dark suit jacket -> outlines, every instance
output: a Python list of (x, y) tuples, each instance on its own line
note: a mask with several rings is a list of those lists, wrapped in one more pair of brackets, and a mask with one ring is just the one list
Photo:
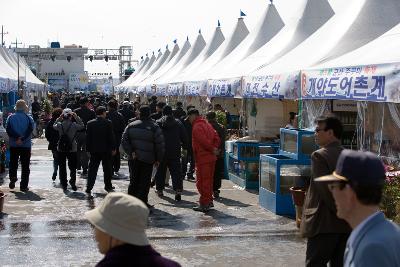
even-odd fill
[(343, 149), (339, 142), (333, 142), (327, 146), (316, 151), (311, 156), (311, 161), (312, 175), (309, 187), (307, 191), (300, 230), (302, 236), (309, 238), (322, 233), (350, 233), (352, 228), (343, 220), (338, 218), (336, 214), (336, 208), (334, 200), (328, 188), (326, 183), (322, 183), (314, 182), (314, 179), (322, 176), (332, 174), (335, 169), (338, 158)]
[(116, 149), (116, 143), (112, 125), (111, 121), (100, 117), (97, 118), (88, 122), (87, 127), (86, 134), (87, 132), (86, 148), (88, 152), (95, 153), (111, 152)]

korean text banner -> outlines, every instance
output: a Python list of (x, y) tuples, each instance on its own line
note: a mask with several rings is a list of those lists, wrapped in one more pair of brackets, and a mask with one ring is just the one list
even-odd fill
[(207, 94), (207, 82), (206, 80), (204, 81), (197, 81), (185, 82), (183, 88), (185, 97), (186, 96), (206, 96)]
[(389, 102), (400, 103), (400, 64), (383, 64), (381, 65), (373, 65), (350, 67), (333, 68), (317, 70), (308, 70), (302, 72), (302, 99), (336, 99), (355, 100), (377, 102)]
[(298, 99), (299, 93), (299, 72), (295, 72), (291, 73), (273, 75), (251, 76), (244, 77), (243, 98), (257, 98), (290, 99)]
[(155, 95), (158, 96), (167, 96), (168, 84), (157, 84), (156, 87), (156, 91)]
[(168, 86), (168, 96), (179, 96), (183, 95), (183, 84), (181, 83), (170, 83)]
[(226, 79), (210, 80), (208, 81), (207, 96), (212, 97), (229, 97), (231, 98), (236, 97), (240, 98), (241, 96), (241, 78), (235, 78), (231, 79)]

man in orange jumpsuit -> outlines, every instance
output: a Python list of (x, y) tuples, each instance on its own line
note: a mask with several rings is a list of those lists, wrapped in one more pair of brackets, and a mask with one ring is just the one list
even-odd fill
[(192, 125), (192, 142), (193, 152), (196, 164), (196, 186), (200, 195), (199, 206), (192, 208), (197, 211), (207, 212), (213, 205), (213, 180), (215, 165), (219, 151), (220, 138), (214, 129), (204, 118), (199, 115), (199, 111), (195, 109), (190, 109), (187, 114)]

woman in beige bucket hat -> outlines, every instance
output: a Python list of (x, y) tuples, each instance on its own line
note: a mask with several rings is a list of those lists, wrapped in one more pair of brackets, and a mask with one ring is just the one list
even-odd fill
[(111, 266), (172, 267), (180, 266), (178, 263), (163, 257), (151, 247), (145, 231), (147, 226), (149, 211), (145, 204), (140, 200), (132, 196), (122, 193), (109, 193), (97, 208), (86, 213), (86, 217), (95, 229), (95, 238), (97, 242), (100, 253), (105, 254), (105, 256), (96, 266), (100, 267)]

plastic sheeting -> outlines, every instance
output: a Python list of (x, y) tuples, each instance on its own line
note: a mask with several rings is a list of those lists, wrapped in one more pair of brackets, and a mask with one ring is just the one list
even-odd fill
[(399, 136), (400, 128), (400, 104), (394, 103), (384, 103), (362, 102), (357, 102), (358, 114), (357, 137), (359, 149), (373, 152), (379, 155), (385, 162), (399, 166), (400, 166), (400, 134)]

